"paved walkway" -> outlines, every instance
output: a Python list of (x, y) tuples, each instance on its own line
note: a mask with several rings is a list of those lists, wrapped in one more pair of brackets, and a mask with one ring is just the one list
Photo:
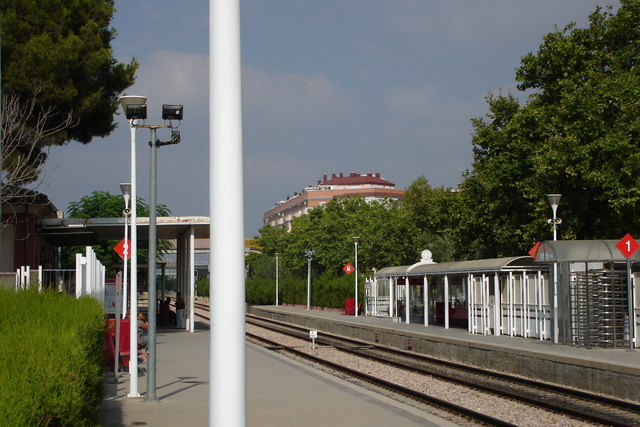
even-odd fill
[[(392, 425), (396, 427), (435, 426), (454, 426), (449, 423), (423, 413), (408, 405), (402, 404), (344, 381), (275, 353), (248, 343), (246, 349), (247, 371), (247, 426), (328, 426), (347, 425), (351, 427), (365, 426)], [(209, 331), (207, 326), (199, 324), (194, 333), (173, 329), (158, 329), (157, 342), (156, 402), (146, 402), (141, 398), (126, 398), (129, 391), (129, 373), (120, 373), (117, 384), (113, 371), (108, 378), (108, 394), (103, 403), (102, 413), (103, 423), (106, 427), (135, 426), (208, 426), (208, 401)], [(146, 392), (146, 371), (143, 364), (140, 368), (138, 389), (141, 395)]]

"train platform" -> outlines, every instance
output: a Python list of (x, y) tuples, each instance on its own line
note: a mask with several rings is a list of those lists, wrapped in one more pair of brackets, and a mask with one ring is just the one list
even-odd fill
[(620, 398), (640, 401), (640, 350), (630, 351), (626, 348), (588, 348), (557, 344), (542, 340), (507, 336), (472, 334), (465, 329), (454, 327), (447, 329), (441, 326), (399, 322), (396, 318), (345, 315), (340, 311), (306, 310), (306, 307), (282, 306), (254, 306), (247, 309), (250, 313), (307, 327), (311, 330), (325, 331), (364, 340), (369, 342), (392, 346), (443, 358), (559, 384), (580, 388)]
[[(248, 343), (246, 347), (247, 405), (247, 426), (333, 426), (337, 425), (362, 426), (383, 425), (406, 426), (455, 426), (453, 424), (427, 414), (413, 407), (387, 398), (258, 346)], [(208, 325), (196, 322), (196, 329), (194, 333), (170, 328), (157, 328), (156, 384), (157, 402), (146, 402), (141, 398), (128, 398), (130, 379), (128, 372), (119, 372), (117, 380), (114, 371), (106, 374), (107, 392), (101, 410), (102, 422), (105, 427), (137, 426), (208, 426), (209, 366), (209, 351), (210, 335)], [(143, 396), (146, 392), (146, 364), (139, 367), (138, 390)]]

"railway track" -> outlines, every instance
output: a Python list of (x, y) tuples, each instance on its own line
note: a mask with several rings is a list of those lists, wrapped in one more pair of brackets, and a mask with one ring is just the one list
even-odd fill
[[(408, 371), (439, 379), (454, 384), (539, 408), (589, 423), (611, 426), (640, 426), (640, 405), (634, 403), (564, 387), (447, 361), (408, 351), (374, 344), (323, 332), (314, 341), (320, 346), (331, 347), (348, 354)], [(279, 342), (262, 337), (257, 334), (247, 333), (247, 337), (271, 349), (291, 354), (376, 386), (430, 405), (434, 405), (447, 411), (483, 424), (505, 426), (514, 424), (460, 406), (409, 388), (397, 385), (356, 369), (351, 369), (315, 356), (295, 347), (283, 345)], [(281, 334), (309, 341), (309, 329), (288, 323), (247, 315), (247, 324), (257, 326)], [(208, 304), (196, 303), (196, 316), (208, 322)]]
[[(595, 424), (615, 426), (640, 426), (640, 405), (576, 390), (468, 366), (433, 358), (423, 355), (325, 333), (320, 333), (316, 341), (320, 345), (333, 347), (343, 352), (409, 371), (419, 373), (468, 388), (522, 403), (576, 419)], [(309, 330), (295, 325), (247, 315), (247, 323), (309, 341)], [(296, 349), (285, 348), (281, 346), (282, 350), (311, 360), (309, 355)], [(356, 372), (348, 373), (371, 382), (375, 380), (368, 375)], [(494, 425), (509, 425), (494, 419), (490, 421), (479, 420)], [(266, 344), (274, 348), (278, 348), (276, 341)], [(411, 395), (409, 391), (401, 389), (400, 394)], [(477, 416), (472, 413), (464, 415), (475, 419)], [(426, 398), (418, 394), (414, 398), (421, 400)], [(344, 372), (345, 370), (337, 366), (331, 368)], [(312, 360), (316, 363), (325, 363), (318, 360)], [(392, 385), (379, 385), (386, 388)], [(459, 413), (459, 409), (450, 409)], [(435, 404), (444, 405), (440, 402)]]

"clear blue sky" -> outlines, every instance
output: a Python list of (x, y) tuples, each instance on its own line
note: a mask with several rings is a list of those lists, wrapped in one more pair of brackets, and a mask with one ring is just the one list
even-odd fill
[[(486, 94), (509, 90), (522, 100), (526, 97), (515, 89), (514, 74), (522, 56), (538, 49), (544, 35), (572, 21), (586, 27), (589, 14), (605, 2), (594, 0), (328, 0), (319, 1), (241, 0), (242, 28), (245, 236), (254, 236), (262, 225), (262, 215), (276, 203), (328, 173), (375, 172), (404, 189), (423, 174), (433, 186), (456, 187), (472, 161), (471, 119), (487, 114)], [(127, 63), (133, 56), (141, 63), (136, 83), (127, 93), (149, 97), (149, 123), (161, 123), (161, 104), (184, 104), (181, 144), (158, 149), (158, 202), (167, 205), (174, 215), (208, 216), (208, 1), (115, 0), (117, 12), (111, 25), (119, 32), (112, 45), (117, 59)], [(60, 210), (66, 211), (68, 204), (98, 189), (119, 195), (119, 183), (130, 181), (130, 151), (128, 126), (123, 116), (117, 118), (119, 127), (111, 136), (83, 145), (75, 142), (52, 151), (48, 165), (47, 188), (41, 188)], [(149, 201), (149, 131), (138, 130), (138, 195)]]

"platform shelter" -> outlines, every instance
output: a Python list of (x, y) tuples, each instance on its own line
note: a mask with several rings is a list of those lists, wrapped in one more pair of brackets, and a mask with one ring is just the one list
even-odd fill
[[(413, 265), (386, 267), (376, 272), (366, 291), (367, 312), (373, 316), (390, 316), (401, 322), (466, 328), (469, 333), (530, 338), (586, 347), (637, 347), (638, 335), (636, 325), (640, 323), (640, 299), (635, 291), (635, 284), (640, 278), (640, 250), (628, 260), (615, 246), (618, 241), (610, 240), (591, 241), (547, 241), (535, 246), (528, 256), (439, 263), (433, 262), (430, 251), (423, 251), (421, 261)], [(627, 280), (627, 264), (630, 268), (631, 283)]]
[[(557, 293), (558, 329), (559, 342), (584, 347), (638, 347), (638, 325), (640, 321), (640, 299), (635, 289), (640, 277), (640, 252), (636, 251), (627, 258), (616, 246), (620, 240), (581, 240), (579, 241), (546, 241), (537, 246), (533, 252), (536, 263), (546, 263), (551, 266), (551, 271), (557, 270)], [(634, 345), (629, 345), (630, 336)]]

